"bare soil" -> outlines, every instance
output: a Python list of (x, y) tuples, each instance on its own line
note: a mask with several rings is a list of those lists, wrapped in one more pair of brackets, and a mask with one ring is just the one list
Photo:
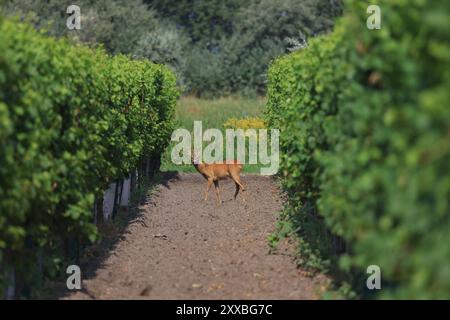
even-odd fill
[(247, 189), (245, 204), (240, 198), (233, 200), (234, 184), (231, 180), (221, 182), (221, 188), (223, 203), (220, 207), (216, 205), (213, 187), (207, 203), (202, 200), (206, 182), (199, 174), (178, 174), (158, 185), (155, 190), (139, 208), (138, 214), (127, 226), (120, 238), (87, 266), (83, 266), (83, 290), (64, 295), (64, 299), (318, 299), (324, 279), (307, 277), (296, 265), (294, 257), (295, 245), (285, 240), (275, 252), (270, 253), (267, 238), (275, 229), (276, 215), (282, 207), (283, 199), (275, 181), (269, 177), (248, 175), (241, 177)]

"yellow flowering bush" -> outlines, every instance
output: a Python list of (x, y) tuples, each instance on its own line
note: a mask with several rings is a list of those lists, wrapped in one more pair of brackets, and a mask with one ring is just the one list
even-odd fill
[(266, 128), (266, 124), (265, 124), (264, 120), (258, 117), (249, 117), (241, 119), (239, 119), (232, 117), (234, 118), (229, 118), (223, 125), (225, 129), (241, 129), (245, 130), (250, 129), (262, 129)]

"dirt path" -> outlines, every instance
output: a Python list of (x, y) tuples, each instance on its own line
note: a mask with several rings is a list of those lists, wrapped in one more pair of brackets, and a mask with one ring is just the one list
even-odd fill
[(319, 280), (302, 276), (302, 272), (296, 268), (292, 255), (292, 245), (284, 245), (274, 254), (270, 254), (266, 236), (274, 231), (276, 218), (275, 213), (280, 210), (282, 203), (278, 189), (272, 178), (257, 176), (244, 176), (243, 180), (247, 187), (245, 206), (241, 200), (231, 200), (235, 185), (230, 181), (221, 182), (222, 195), (224, 202), (221, 207), (216, 207), (213, 189), (207, 204), (201, 200), (206, 181), (199, 174), (180, 174), (163, 185), (159, 185), (156, 191), (140, 209), (140, 216), (128, 226), (125, 233), (99, 265), (88, 267), (83, 284), (84, 290), (65, 297), (71, 299), (231, 299), (318, 299), (317, 289)]

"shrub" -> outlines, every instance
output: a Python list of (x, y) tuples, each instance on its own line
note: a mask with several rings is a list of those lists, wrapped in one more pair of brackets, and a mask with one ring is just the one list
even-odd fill
[(449, 4), (430, 1), (378, 1), (382, 11), (382, 30), (367, 30), (366, 25), (366, 4), (351, 0), (347, 5), (347, 14), (337, 25), (333, 33), (311, 40), (308, 48), (283, 57), (272, 64), (269, 74), (269, 99), (266, 115), (270, 126), (280, 128), (282, 157), (280, 167), (283, 177), (283, 184), (290, 197), (286, 211), (299, 232), (303, 263), (312, 266), (318, 259), (333, 264), (336, 260), (341, 271), (348, 275), (353, 274), (353, 288), (363, 294), (373, 297), (365, 288), (366, 267), (373, 264), (380, 266), (382, 274), (382, 289), (376, 297), (389, 298), (449, 298), (450, 256), (449, 216), (450, 182), (448, 167), (450, 161), (449, 108), (450, 61), (447, 22), (449, 17)]
[[(27, 25), (5, 20), (0, 22), (0, 143), (2, 147), (0, 158), (0, 289), (5, 288), (8, 276), (15, 273), (17, 289), (30, 288), (43, 272), (44, 278), (61, 271), (67, 239), (74, 239), (80, 242), (96, 239), (96, 230), (93, 213), (94, 199), (101, 196), (107, 185), (116, 180), (122, 178), (144, 161), (157, 161), (170, 136), (176, 96), (175, 79), (171, 72), (163, 66), (153, 64), (147, 61), (134, 61), (124, 56), (109, 57), (103, 50), (71, 45), (68, 41), (49, 38), (35, 31)], [(29, 296), (29, 292), (22, 291), (17, 293)]]

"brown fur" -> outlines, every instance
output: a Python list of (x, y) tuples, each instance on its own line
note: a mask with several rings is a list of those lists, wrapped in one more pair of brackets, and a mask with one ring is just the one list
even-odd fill
[(214, 183), (216, 196), (218, 205), (220, 205), (222, 202), (220, 195), (219, 185), (219, 181), (227, 178), (231, 178), (235, 182), (236, 188), (234, 198), (236, 199), (240, 189), (243, 201), (245, 201), (245, 196), (244, 198), (243, 192), (245, 189), (240, 178), (240, 173), (244, 166), (236, 161), (228, 161), (225, 163), (215, 163), (211, 164), (199, 163), (198, 164), (194, 162), (194, 158), (192, 155), (192, 162), (197, 171), (207, 180), (207, 185), (204, 198), (204, 201), (207, 201), (208, 197), (208, 193), (212, 184)]

